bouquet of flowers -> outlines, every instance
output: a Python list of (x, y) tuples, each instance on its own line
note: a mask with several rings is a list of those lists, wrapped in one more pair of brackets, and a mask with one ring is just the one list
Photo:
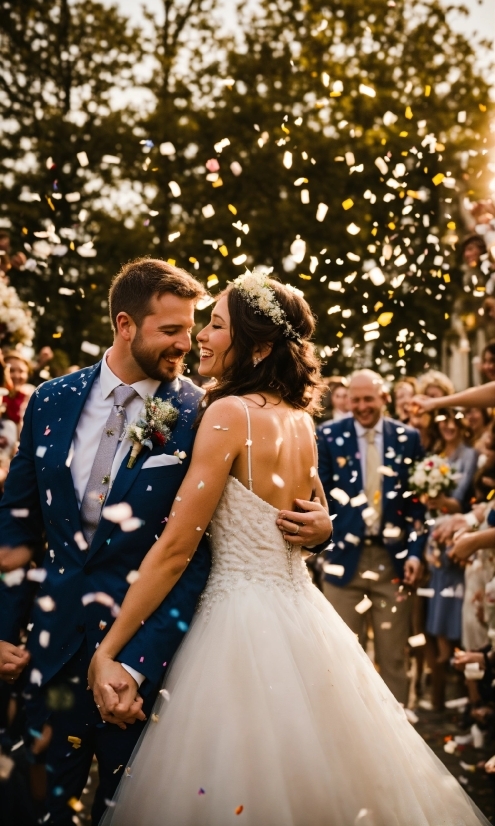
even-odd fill
[(413, 465), (409, 480), (409, 489), (423, 501), (427, 498), (435, 498), (441, 494), (447, 494), (457, 485), (457, 475), (455, 471), (446, 461), (444, 457), (437, 455), (431, 455)]
[(34, 336), (34, 322), (26, 306), (20, 299), (15, 289), (7, 284), (4, 278), (0, 278), (0, 346), (13, 346), (20, 344), (27, 346), (31, 346)]
[(154, 445), (164, 446), (171, 435), (171, 431), (177, 420), (179, 412), (169, 401), (165, 401), (158, 397), (146, 396), (144, 404), (144, 416), (139, 418), (126, 428), (125, 435), (133, 444), (127, 467), (132, 468), (142, 448), (147, 447), (151, 450)]

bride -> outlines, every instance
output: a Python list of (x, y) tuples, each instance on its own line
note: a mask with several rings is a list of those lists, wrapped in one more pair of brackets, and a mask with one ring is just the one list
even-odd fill
[(234, 281), (216, 302), (209, 325), (197, 336), (201, 347), (200, 373), (216, 380), (207, 392), (190, 467), (163, 532), (142, 563), (137, 580), (130, 587), (118, 617), (92, 659), (89, 676), (96, 702), (105, 707), (105, 674), (113, 659), (168, 594), (189, 562), (204, 531), (210, 532), (213, 568), (194, 621), (176, 657), (141, 740), (133, 756), (101, 826), (225, 826), (238, 822), (253, 826), (465, 826), (488, 822), (416, 732), (348, 627), (310, 580), (304, 562), (275, 525), (279, 509), (293, 509), (294, 500), (317, 496), (325, 501), (318, 475), (312, 414), (320, 370), (310, 341), (315, 325), (309, 306), (298, 293), (259, 272), (247, 273)]

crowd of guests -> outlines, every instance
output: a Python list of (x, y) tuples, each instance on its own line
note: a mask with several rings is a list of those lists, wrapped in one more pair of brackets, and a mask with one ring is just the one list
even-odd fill
[[(424, 546), (421, 556), (421, 573), (409, 595), (412, 603), (409, 622), (409, 705), (444, 715), (446, 700), (465, 708), (460, 722), (467, 732), (462, 741), (495, 745), (495, 340), (487, 344), (481, 357), (481, 368), (485, 384), (456, 394), (452, 381), (441, 372), (432, 370), (418, 377), (403, 377), (390, 388), (384, 388), (384, 414), (418, 431), (423, 454), (440, 456), (455, 473), (455, 486), (435, 497), (420, 496), (424, 509)], [(340, 432), (333, 425), (352, 415), (348, 378), (332, 377), (328, 381), (323, 424), (318, 428), (320, 440)], [(373, 645), (375, 627), (370, 619), (366, 643)], [(495, 773), (495, 758), (485, 765), (486, 772)], [(330, 495), (331, 511), (338, 510)]]

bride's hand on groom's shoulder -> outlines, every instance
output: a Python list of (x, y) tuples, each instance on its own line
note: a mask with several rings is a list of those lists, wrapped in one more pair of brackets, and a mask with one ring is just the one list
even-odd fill
[(285, 540), (293, 544), (310, 548), (321, 544), (329, 540), (332, 533), (332, 522), (326, 508), (320, 502), (317, 497), (313, 501), (305, 500), (296, 500), (295, 504), (301, 510), (297, 511), (280, 511), (276, 524), (283, 534)]
[(121, 664), (108, 657), (99, 656), (95, 654), (90, 664), (88, 675), (88, 682), (93, 694), (96, 706), (103, 720), (117, 725), (123, 729), (137, 720), (145, 720), (146, 716), (142, 710), (143, 701), (138, 692), (138, 687), (137, 683)]

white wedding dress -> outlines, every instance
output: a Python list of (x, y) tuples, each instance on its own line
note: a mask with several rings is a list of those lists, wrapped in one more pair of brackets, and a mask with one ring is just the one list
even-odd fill
[(376, 826), (469, 826), (489, 823), (407, 720), (403, 710), (383, 682), (357, 640), (320, 591), (312, 583), (300, 554), (288, 549), (275, 523), (278, 511), (230, 476), (211, 524), (213, 567), (199, 609), (166, 679), (164, 696), (160, 697), (101, 826)]

